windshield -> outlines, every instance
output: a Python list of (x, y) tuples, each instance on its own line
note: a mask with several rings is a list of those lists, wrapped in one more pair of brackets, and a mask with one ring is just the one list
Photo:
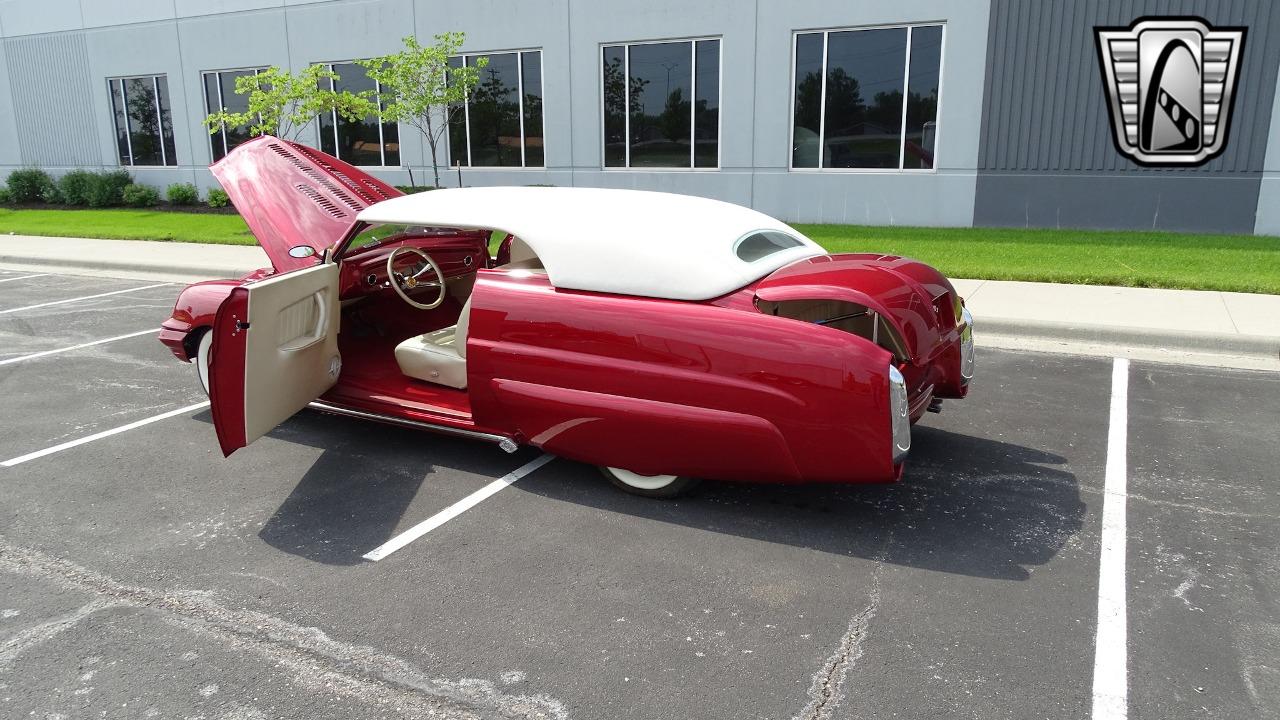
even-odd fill
[(380, 246), (390, 241), (398, 241), (415, 238), (456, 236), (460, 234), (459, 230), (427, 226), (390, 223), (378, 223), (369, 225), (356, 234), (347, 245), (343, 255), (348, 256), (371, 248)]

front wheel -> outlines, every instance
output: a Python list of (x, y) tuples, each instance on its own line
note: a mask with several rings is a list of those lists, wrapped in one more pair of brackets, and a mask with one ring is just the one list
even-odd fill
[(213, 336), (212, 330), (206, 330), (200, 338), (198, 344), (194, 363), (196, 367), (199, 382), (206, 395), (209, 395), (209, 359)]
[(673, 475), (644, 475), (620, 468), (600, 466), (600, 470), (613, 485), (628, 493), (651, 498), (673, 498), (684, 494), (698, 484), (698, 479)]

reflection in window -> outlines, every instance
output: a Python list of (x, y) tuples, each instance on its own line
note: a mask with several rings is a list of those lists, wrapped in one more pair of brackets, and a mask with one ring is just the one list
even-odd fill
[[(335, 110), (318, 115), (321, 150), (351, 164), (359, 166), (400, 166), (398, 127), (396, 123), (382, 122), (380, 114), (371, 114), (360, 120), (350, 121), (340, 117)], [(380, 109), (384, 107), (379, 84), (367, 76), (363, 68), (353, 63), (328, 64), (327, 67), (339, 76), (338, 80), (320, 79), (321, 86), (336, 92), (348, 91), (354, 93), (373, 91), (375, 99)]]
[(627, 84), (625, 70), (625, 48), (621, 46), (603, 47), (603, 91), (604, 165), (609, 166), (626, 166), (626, 100)]
[(817, 168), (927, 169), (934, 167), (937, 108), (943, 28), (940, 24), (908, 27), (802, 33), (796, 35), (794, 79), (792, 168)]
[(120, 163), (127, 166), (146, 165), (177, 165), (170, 104), (166, 75), (111, 79), (109, 85)]
[[(540, 167), (544, 165), (542, 95), (541, 50), (487, 54), (488, 65), (479, 70), (478, 83), (468, 96), (462, 110), (452, 115), (449, 128), (450, 156), (453, 162), (472, 167)], [(470, 67), (479, 54), (450, 58), (449, 67)]]
[(718, 167), (720, 40), (704, 40), (606, 46), (602, 48), (602, 79), (604, 150), (605, 167)]
[[(242, 113), (248, 110), (249, 96), (235, 93), (236, 80), (241, 77), (252, 77), (259, 73), (260, 69), (238, 70), (207, 72), (203, 74), (206, 112), (211, 115), (223, 110), (234, 113)], [(218, 132), (210, 135), (212, 161), (216, 162), (236, 147), (250, 139), (249, 129), (245, 126), (233, 127), (223, 124)]]
[(937, 113), (942, 37), (942, 26), (925, 26), (911, 29), (910, 69), (907, 100), (904, 157), (904, 168), (933, 168), (936, 138)]
[(795, 94), (793, 124), (793, 167), (815, 168), (819, 167), (819, 147), (822, 82), (822, 62), (824, 38), (824, 33), (809, 33), (796, 36)]

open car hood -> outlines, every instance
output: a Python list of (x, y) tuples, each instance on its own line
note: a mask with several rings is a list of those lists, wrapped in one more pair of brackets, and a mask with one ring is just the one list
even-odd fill
[[(277, 272), (287, 272), (316, 264), (323, 252), (342, 240), (356, 222), (357, 213), (370, 205), (403, 194), (391, 186), (344, 162), (310, 147), (269, 136), (262, 136), (242, 144), (210, 168), (268, 256)], [(306, 246), (292, 255), (290, 249)]]
[(755, 288), (756, 298), (772, 302), (820, 299), (844, 300), (864, 306), (886, 318), (903, 339), (912, 358), (918, 362), (926, 360), (949, 327), (944, 327), (944, 313), (953, 313), (954, 290), (948, 280), (930, 266), (909, 258), (871, 254), (837, 254), (810, 258), (793, 263), (775, 272), (759, 282)]

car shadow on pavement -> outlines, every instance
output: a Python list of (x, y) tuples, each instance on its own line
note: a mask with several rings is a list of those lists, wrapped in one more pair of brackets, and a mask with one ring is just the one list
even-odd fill
[(1075, 476), (1065, 469), (1066, 459), (1056, 454), (1009, 443), (919, 426), (914, 429), (912, 458), (900, 483), (881, 485), (816, 485), (794, 486), (707, 482), (688, 497), (668, 502), (631, 496), (614, 489), (591, 467), (559, 459), (551, 466), (559, 471), (535, 473), (515, 486), (526, 492), (614, 512), (768, 542), (787, 544), (837, 554), (879, 560), (893, 564), (992, 579), (1023, 580), (1030, 576), (1030, 568), (1047, 563), (1082, 526), (1086, 510)]
[[(395, 535), (405, 513), (416, 499), (430, 515), (491, 479), (507, 473), (519, 460), (478, 443), (363, 421), (304, 412), (269, 433), (271, 438), (323, 449), (321, 453), (257, 534), (261, 539), (276, 549), (316, 562), (333, 565), (354, 565), (366, 562), (362, 556)], [(445, 478), (454, 471), (479, 477)]]

